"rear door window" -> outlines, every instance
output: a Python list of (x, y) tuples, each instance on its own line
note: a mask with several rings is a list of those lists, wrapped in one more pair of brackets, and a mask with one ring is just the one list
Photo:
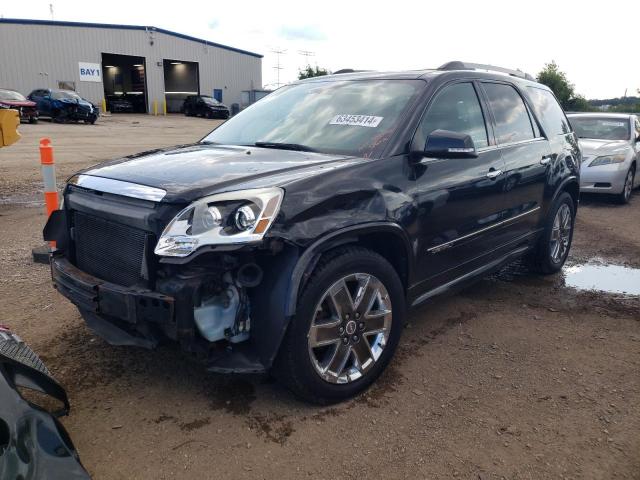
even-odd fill
[(496, 124), (496, 139), (499, 144), (507, 144), (530, 140), (535, 138), (534, 132), (530, 117), (524, 102), (520, 95), (513, 86), (505, 84), (495, 83), (483, 83), (483, 87), (487, 95), (490, 106), (493, 112)]
[(476, 148), (483, 148), (488, 146), (487, 132), (483, 113), (474, 86), (470, 83), (460, 83), (447, 87), (441, 91), (430, 106), (423, 120), (420, 128), (424, 139), (435, 130), (441, 129), (470, 135)]
[(553, 94), (549, 91), (538, 87), (527, 87), (527, 91), (535, 114), (545, 130), (547, 136), (563, 135), (571, 131), (570, 125), (568, 120)]

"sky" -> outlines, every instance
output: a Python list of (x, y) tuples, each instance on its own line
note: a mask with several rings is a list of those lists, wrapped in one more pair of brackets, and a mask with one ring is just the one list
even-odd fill
[[(54, 20), (143, 25), (163, 28), (263, 54), (263, 84), (268, 89), (295, 80), (299, 69), (308, 63), (334, 71), (344, 68), (375, 70), (401, 70), (435, 68), (448, 61), (457, 60), (516, 68), (535, 75), (547, 62), (555, 61), (575, 86), (576, 92), (590, 99), (619, 97), (625, 94), (636, 95), (640, 85), (640, 64), (637, 58), (640, 34), (632, 20), (627, 28), (622, 19), (637, 16), (637, 0), (610, 0), (599, 2), (562, 0), (510, 1), (488, 0), (454, 0), (439, 2), (395, 0), (391, 2), (345, 0), (299, 1), (215, 1), (143, 2), (112, 0), (107, 2), (66, 0), (24, 0), (17, 2), (8, 0), (0, 2), (0, 16), (7, 18), (52, 19), (51, 4)], [(286, 51), (280, 55), (274, 54), (276, 50)], [(313, 52), (306, 56), (302, 52)]]

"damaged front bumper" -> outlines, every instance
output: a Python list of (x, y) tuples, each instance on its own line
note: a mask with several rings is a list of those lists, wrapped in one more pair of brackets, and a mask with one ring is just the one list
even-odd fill
[[(277, 269), (267, 259), (264, 265), (269, 268), (261, 279), (261, 288), (246, 288), (238, 284), (237, 269), (232, 280), (230, 272), (212, 274), (210, 269), (186, 266), (172, 275), (156, 279), (153, 290), (137, 286), (125, 287), (102, 280), (78, 269), (62, 252), (52, 254), (50, 262), (54, 287), (77, 306), (89, 328), (109, 343), (115, 345), (126, 345), (153, 348), (164, 340), (176, 341), (183, 350), (193, 354), (205, 363), (208, 370), (223, 373), (258, 373), (266, 371), (272, 364), (288, 322), (284, 298), (289, 287), (290, 273), (297, 259), (296, 252), (283, 253), (277, 260)], [(262, 274), (263, 268), (255, 266)]]
[(174, 305), (175, 301), (173, 297), (156, 293), (148, 290), (125, 287), (106, 282), (83, 272), (63, 256), (54, 254), (51, 259), (51, 272), (54, 287), (79, 308), (89, 327), (97, 334), (113, 345), (127, 345), (154, 348), (158, 343), (159, 337), (149, 327), (148, 322), (153, 322), (170, 337), (177, 337)]

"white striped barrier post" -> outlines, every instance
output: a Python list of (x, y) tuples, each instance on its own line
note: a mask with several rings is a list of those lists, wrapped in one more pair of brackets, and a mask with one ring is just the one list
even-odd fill
[[(40, 141), (40, 152), (41, 168), (44, 185), (44, 194), (45, 206), (48, 219), (53, 211), (59, 208), (58, 192), (57, 190), (53, 149), (50, 138), (42, 138)], [(43, 263), (48, 263), (49, 252), (56, 247), (56, 241), (50, 241), (48, 246), (40, 247), (32, 249), (33, 258), (36, 262)]]

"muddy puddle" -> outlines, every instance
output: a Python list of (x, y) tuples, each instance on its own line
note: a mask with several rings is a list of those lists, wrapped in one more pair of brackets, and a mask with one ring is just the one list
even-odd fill
[(600, 261), (595, 261), (582, 264), (578, 264), (566, 266), (563, 270), (565, 285), (579, 290), (594, 291), (599, 291), (614, 294), (619, 294), (633, 296), (640, 296), (640, 269), (619, 265), (608, 264)]

